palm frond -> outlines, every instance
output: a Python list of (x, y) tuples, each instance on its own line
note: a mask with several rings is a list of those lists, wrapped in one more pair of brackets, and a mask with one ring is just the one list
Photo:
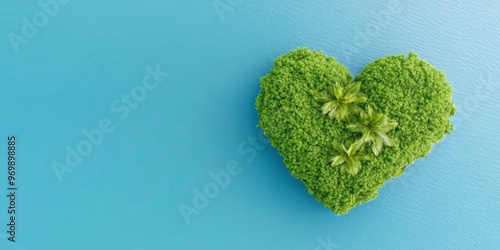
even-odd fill
[(365, 94), (359, 93), (356, 97), (354, 101), (356, 103), (363, 103), (367, 101), (367, 96)]
[(382, 132), (377, 132), (377, 134), (381, 139), (382, 143), (388, 146), (393, 146), (393, 140), (386, 134)]
[(338, 106), (339, 105), (335, 102), (326, 102), (322, 107), (322, 113), (325, 115), (330, 115), (330, 113), (335, 113), (336, 110)]
[(364, 145), (361, 143), (357, 142), (345, 144), (340, 144), (336, 142), (333, 142), (334, 150), (334, 154), (331, 159), (331, 166), (339, 166), (341, 172), (347, 172), (352, 175), (356, 175), (359, 171), (361, 167), (361, 161), (367, 160), (369, 158), (361, 152), (364, 150), (360, 148)]
[(334, 87), (332, 91), (332, 95), (336, 97), (337, 100), (341, 100), (344, 96), (344, 88), (340, 85), (341, 84), (337, 82)]
[(341, 153), (345, 151), (345, 147), (337, 142), (335, 140), (333, 143), (333, 146), (336, 151), (336, 153), (340, 154)]
[(372, 144), (372, 151), (374, 154), (374, 155), (378, 156), (380, 153), (382, 149), (383, 145), (383, 141), (379, 140), (374, 140)]
[(385, 114), (375, 113), (373, 109), (368, 105), (366, 112), (362, 111), (357, 119), (352, 120), (350, 124), (347, 125), (347, 128), (353, 132), (360, 133), (362, 134), (360, 141), (367, 144), (372, 146), (372, 151), (375, 155), (379, 155), (384, 145), (389, 146), (393, 146), (393, 141), (386, 133), (393, 129), (397, 126), (397, 122), (389, 120)]
[(358, 83), (350, 83), (345, 86), (345, 95), (343, 96), (350, 98), (356, 97), (359, 94), (360, 90), (360, 86), (361, 86), (360, 82), (356, 82)]
[(324, 103), (332, 101), (332, 100), (331, 96), (327, 93), (325, 92), (323, 92), (316, 95), (316, 100), (320, 101), (320, 102)]
[(334, 156), (333, 158), (332, 156), (331, 162), (331, 166), (337, 166), (342, 164), (346, 161), (346, 157), (344, 156)]
[(362, 133), (363, 132), (365, 128), (366, 127), (361, 124), (357, 123), (351, 123), (347, 125), (347, 128), (353, 132), (358, 132)]
[(316, 95), (316, 99), (324, 104), (322, 107), (322, 113), (333, 119), (338, 121), (342, 121), (346, 119), (349, 119), (356, 114), (360, 112), (360, 108), (356, 104), (364, 102), (367, 100), (366, 95), (360, 93), (360, 83), (351, 83), (343, 86), (337, 81), (334, 86), (330, 89), (328, 93), (324, 92), (320, 93)]

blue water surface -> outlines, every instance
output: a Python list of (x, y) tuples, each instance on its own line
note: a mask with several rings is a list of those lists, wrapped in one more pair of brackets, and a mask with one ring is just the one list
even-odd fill
[[(500, 134), (499, 125), (500, 5), (497, 0), (347, 1), (254, 0), (134, 1), (19, 0), (2, 2), (0, 10), (0, 145), (0, 195), (0, 249), (53, 250), (119, 249), (124, 250), (213, 249), (500, 249)], [(269, 71), (275, 57), (302, 45), (334, 56), (356, 75), (375, 58), (413, 51), (445, 73), (455, 91), (453, 95), (458, 111), (453, 120), (455, 131), (434, 147), (428, 157), (417, 161), (400, 177), (386, 183), (375, 200), (356, 207), (347, 215), (337, 216), (317, 202), (300, 182), (291, 176), (277, 151), (268, 144), (257, 127), (258, 117), (253, 104), (259, 91), (259, 78)], [(8, 227), (7, 136), (16, 135), (17, 150), (16, 193), (16, 243), (9, 241)]]

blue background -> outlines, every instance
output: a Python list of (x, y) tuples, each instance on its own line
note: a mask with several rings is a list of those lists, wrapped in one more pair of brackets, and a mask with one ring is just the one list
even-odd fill
[[(220, 0), (231, 9), (219, 14), (212, 0), (178, 1), (130, 1), (123, 3), (91, 0), (62, 3), (58, 12), (16, 51), (7, 36), (12, 33), (22, 36), (23, 16), (31, 20), (42, 8), (37, 1), (2, 1), (0, 12), (0, 135), (6, 145), (8, 134), (18, 137), (18, 184), (17, 243), (6, 241), (7, 201), (5, 195), (0, 201), (0, 249), (375, 249), (500, 249), (500, 186), (499, 125), (500, 5), (497, 0), (387, 1), (232, 1)], [(259, 138), (254, 101), (259, 91), (259, 78), (269, 71), (276, 56), (302, 45), (335, 57), (356, 75), (368, 63), (379, 57), (413, 51), (445, 73), (455, 91), (453, 98), (459, 111), (453, 119), (455, 131), (434, 147), (431, 153), (408, 168), (404, 175), (386, 183), (375, 200), (357, 207), (345, 216), (336, 216), (309, 195), (301, 183), (290, 175), (277, 151), (268, 144), (250, 145), (251, 137)], [(60, 182), (53, 170), (54, 162), (65, 163), (66, 146), (74, 148), (85, 138), (80, 131), (96, 129), (105, 117), (112, 121), (114, 129)], [(242, 170), (196, 215), (190, 215), (188, 224), (179, 210), (181, 204), (192, 206), (195, 189), (201, 190), (213, 181), (208, 173), (222, 171), (234, 159)], [(171, 73), (123, 120), (111, 108), (111, 103), (141, 84), (147, 66)], [(0, 188), (7, 188), (5, 159), (0, 174)], [(0, 156), (6, 157), (6, 146), (0, 147)]]

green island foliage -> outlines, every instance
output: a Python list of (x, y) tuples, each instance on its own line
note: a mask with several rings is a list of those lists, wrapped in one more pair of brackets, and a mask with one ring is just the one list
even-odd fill
[(374, 113), (373, 109), (368, 105), (367, 112), (361, 110), (358, 117), (354, 116), (347, 126), (348, 129), (354, 132), (362, 133), (362, 137), (359, 139), (358, 143), (372, 145), (372, 151), (375, 156), (379, 155), (384, 145), (389, 146), (393, 146), (393, 141), (386, 133), (393, 129), (397, 126), (397, 122), (391, 121), (386, 115), (379, 113)]
[[(361, 73), (354, 79), (347, 69), (333, 58), (306, 48), (299, 48), (277, 58), (271, 71), (261, 79), (261, 91), (255, 101), (260, 120), (259, 125), (270, 140), (271, 144), (278, 149), (292, 175), (302, 181), (312, 195), (326, 207), (338, 214), (345, 214), (357, 205), (375, 198), (378, 190), (386, 181), (403, 173), (405, 168), (419, 158), (425, 157), (433, 146), (454, 129), (449, 118), (456, 110), (451, 98), (452, 90), (443, 73), (439, 71), (413, 53), (406, 57), (402, 55), (384, 57), (369, 63)], [(326, 109), (324, 104), (343, 98), (348, 105), (342, 108), (340, 115), (331, 112), (333, 105)], [(351, 97), (333, 91), (338, 84), (352, 90)], [(375, 135), (365, 128), (370, 122), (383, 125)], [(349, 120), (347, 113), (355, 113), (359, 106), (361, 110), (359, 116)], [(358, 139), (363, 141), (367, 146), (351, 142)], [(356, 93), (356, 86), (359, 82), (360, 93)], [(389, 146), (379, 150), (384, 144)]]
[(335, 85), (330, 91), (330, 93), (326, 92), (319, 93), (316, 98), (323, 103), (322, 110), (323, 114), (328, 115), (330, 118), (335, 119), (340, 122), (352, 115), (361, 111), (361, 110), (357, 104), (366, 102), (367, 98), (363, 93), (360, 93), (360, 83), (350, 83), (343, 87), (338, 81)]

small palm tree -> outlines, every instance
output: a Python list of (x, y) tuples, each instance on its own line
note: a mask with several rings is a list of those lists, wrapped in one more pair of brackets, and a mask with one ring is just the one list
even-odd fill
[(347, 128), (354, 132), (358, 132), (362, 133), (362, 138), (358, 141), (361, 143), (371, 144), (373, 153), (377, 156), (381, 151), (383, 146), (393, 146), (393, 141), (386, 133), (391, 130), (395, 128), (398, 124), (397, 122), (389, 120), (387, 116), (379, 113), (375, 113), (371, 107), (368, 107), (367, 112), (362, 111), (359, 117), (350, 124), (347, 125)]
[(334, 153), (331, 159), (331, 166), (340, 166), (341, 172), (347, 172), (353, 176), (357, 174), (361, 167), (361, 162), (368, 159), (368, 156), (362, 153), (363, 149), (362, 148), (362, 144), (358, 143), (348, 143), (347, 147), (343, 144), (339, 144), (333, 141)]
[(332, 119), (336, 119), (337, 121), (341, 121), (353, 114), (359, 112), (358, 103), (366, 102), (367, 98), (364, 94), (360, 92), (360, 83), (350, 83), (345, 86), (339, 85), (341, 84), (337, 82), (333, 88), (331, 89), (329, 93), (324, 92), (319, 94), (317, 97), (318, 100), (324, 103), (322, 107), (322, 113), (329, 116)]

